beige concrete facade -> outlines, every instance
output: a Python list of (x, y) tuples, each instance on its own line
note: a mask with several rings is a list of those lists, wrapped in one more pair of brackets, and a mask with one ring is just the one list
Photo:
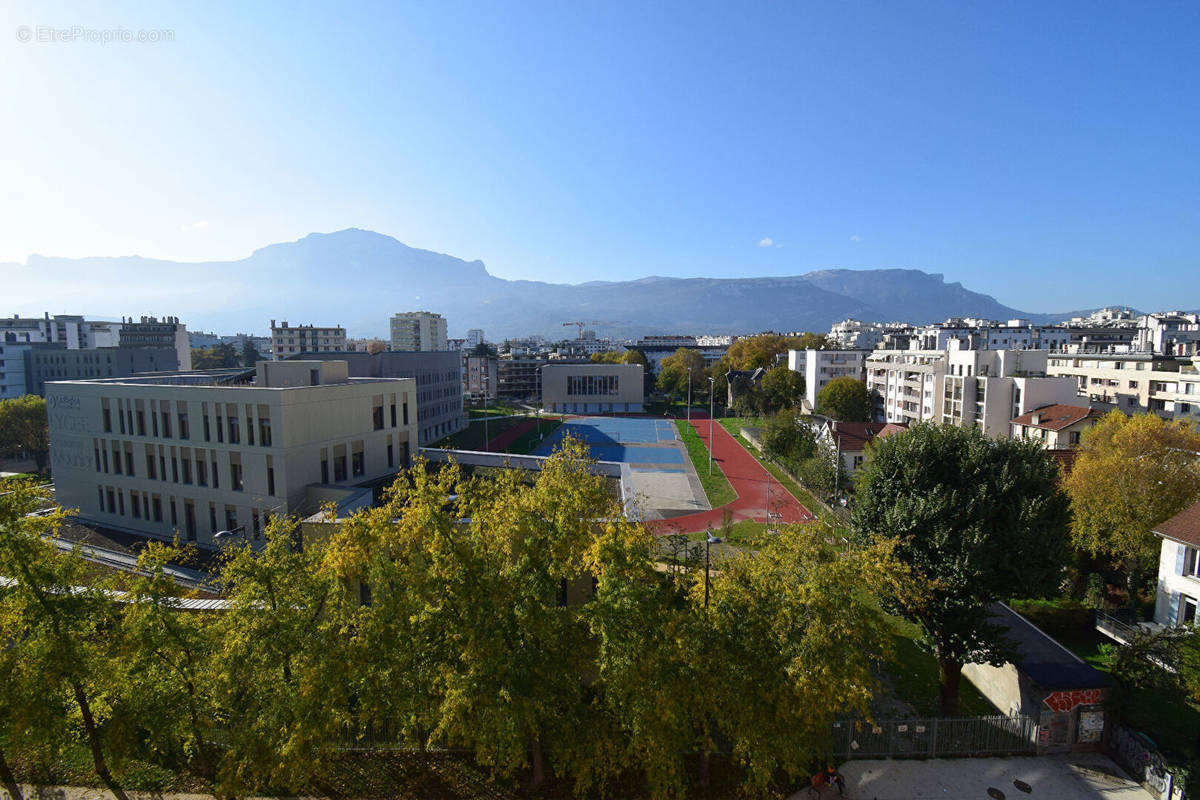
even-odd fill
[(390, 320), (390, 346), (393, 351), (443, 351), (448, 349), (447, 332), (447, 322), (440, 314), (424, 311), (396, 313)]
[(347, 350), (346, 330), (341, 327), (316, 327), (312, 325), (290, 326), (286, 320), (277, 325), (275, 320), (271, 320), (271, 351), (274, 359), (283, 359), (303, 353), (331, 353)]
[(321, 496), (312, 486), (349, 487), (392, 474), (409, 463), (417, 442), (416, 382), (412, 379), (348, 378), (345, 361), (260, 362), (252, 383), (239, 371), (170, 374), (123, 379), (50, 382), (47, 386), (52, 465), (58, 503), (91, 522), (169, 540), (178, 530), (181, 540), (212, 547), (216, 531), (242, 528), (250, 542), (258, 541), (268, 514), (309, 515)]
[(1127, 414), (1151, 412), (1168, 419), (1177, 418), (1200, 421), (1200, 356), (1191, 357), (1155, 356), (1143, 354), (1102, 354), (1077, 353), (1073, 354), (1057, 354), (1049, 360), (1048, 374), (1071, 377), (1076, 380), (1078, 394), (1094, 402), (1108, 403)]
[(542, 367), (543, 406), (548, 412), (580, 414), (642, 412), (644, 400), (644, 368), (639, 364), (550, 364)]

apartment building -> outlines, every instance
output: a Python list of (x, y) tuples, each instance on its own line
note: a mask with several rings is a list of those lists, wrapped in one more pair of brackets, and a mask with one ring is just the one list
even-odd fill
[(648, 369), (654, 372), (658, 372), (662, 359), (672, 355), (680, 348), (696, 350), (704, 359), (706, 365), (710, 366), (720, 360), (734, 341), (736, 337), (719, 337), (713, 336), (697, 337), (682, 335), (672, 335), (670, 336), (646, 336), (636, 341), (634, 348), (642, 352), (646, 358)]
[(817, 395), (831, 380), (841, 377), (850, 377), (856, 380), (864, 380), (867, 352), (859, 350), (807, 350), (788, 350), (788, 368), (803, 375), (805, 380), (805, 401), (809, 409), (815, 409)]
[(644, 370), (641, 364), (551, 364), (542, 367), (543, 408), (552, 413), (571, 413), (578, 414), (642, 412), (644, 400)]
[(462, 379), (461, 392), (473, 398), (483, 398), (489, 401), (494, 401), (497, 397), (499, 383), (498, 376), (499, 366), (497, 356), (480, 356), (470, 355), (468, 350), (463, 350), (462, 355)]
[(1011, 420), (1011, 438), (1033, 439), (1040, 442), (1045, 449), (1058, 450), (1079, 446), (1084, 431), (1094, 426), (1105, 415), (1103, 411), (1085, 406), (1062, 404), (1052, 404), (1039, 407)]
[(1049, 374), (1074, 378), (1077, 383), (1077, 391), (1081, 398), (1087, 398), (1090, 404), (1103, 403), (1127, 413), (1153, 412), (1165, 418), (1200, 418), (1200, 355), (1187, 357), (1141, 353), (1068, 353), (1051, 356), (1047, 369)]
[(444, 351), (448, 349), (447, 334), (447, 322), (440, 314), (424, 311), (396, 313), (390, 320), (390, 341), (391, 349), (397, 351)]
[(550, 362), (547, 358), (500, 357), (497, 363), (497, 397), (522, 401), (535, 401), (541, 398), (540, 369)]
[(349, 378), (413, 378), (416, 382), (416, 402), (419, 446), (427, 446), (446, 436), (463, 429), (467, 424), (463, 409), (463, 390), (462, 363), (459, 353), (454, 351), (426, 352), (405, 352), (385, 351), (374, 353), (362, 351), (323, 354), (319, 356), (297, 355), (292, 360), (341, 360), (347, 363)]
[(88, 522), (168, 540), (178, 533), (181, 540), (211, 548), (217, 531), (230, 531), (258, 544), (269, 514), (308, 516), (324, 502), (354, 493), (351, 487), (391, 474), (408, 465), (417, 440), (416, 383), (413, 379), (349, 378), (345, 361), (262, 361), (255, 370), (163, 373), (159, 375), (46, 383), (51, 455), (58, 502)]
[(180, 370), (188, 370), (192, 368), (190, 343), (185, 324), (181, 323), (177, 317), (165, 317), (161, 319), (151, 316), (142, 316), (136, 323), (131, 316), (127, 319), (123, 318), (119, 333), (119, 348), (173, 348), (176, 352)]
[(1200, 353), (1200, 314), (1177, 311), (1142, 316), (1138, 321), (1136, 349), (1141, 352), (1181, 356), (1188, 356)]
[(317, 327), (310, 325), (290, 326), (286, 320), (277, 325), (275, 320), (271, 320), (271, 352), (274, 358), (279, 360), (291, 358), (298, 354), (327, 354), (347, 351), (346, 330), (340, 326), (328, 327)]
[(940, 351), (876, 351), (867, 358), (867, 383), (873, 394), (876, 420), (901, 424), (931, 421), (943, 424), (974, 425), (990, 436), (1009, 436), (1011, 420), (1037, 407), (1054, 403), (1069, 403), (1075, 400), (1075, 386), (1071, 381), (1047, 376), (1046, 369), (1050, 354), (1045, 350), (944, 350)]
[(472, 328), (467, 331), (466, 339), (464, 344), (468, 348), (473, 348), (485, 342), (484, 329)]

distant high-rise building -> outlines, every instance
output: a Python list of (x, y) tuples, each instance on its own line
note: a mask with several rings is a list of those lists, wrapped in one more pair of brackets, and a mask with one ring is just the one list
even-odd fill
[(341, 352), (346, 350), (346, 330), (341, 327), (329, 327), (317, 328), (312, 325), (289, 326), (288, 321), (283, 321), (277, 326), (275, 320), (271, 320), (271, 349), (275, 359), (281, 360), (302, 353), (322, 353)]
[(395, 351), (443, 351), (448, 349), (446, 321), (440, 314), (424, 311), (398, 313), (390, 319), (390, 339), (391, 349)]
[(119, 347), (124, 348), (136, 347), (163, 348), (172, 348), (176, 350), (179, 369), (187, 371), (192, 369), (190, 343), (185, 324), (181, 323), (177, 317), (165, 317), (161, 318), (142, 316), (136, 323), (133, 318), (123, 319), (119, 332)]
[(466, 342), (467, 347), (472, 348), (484, 343), (484, 332), (482, 329), (474, 328), (467, 331)]

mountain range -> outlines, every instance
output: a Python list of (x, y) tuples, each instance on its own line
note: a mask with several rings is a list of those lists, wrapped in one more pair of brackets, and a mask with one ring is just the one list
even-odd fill
[(131, 257), (60, 258), (31, 255), (24, 264), (2, 264), (5, 285), (24, 313), (77, 313), (93, 318), (152, 315), (180, 317), (193, 330), (262, 332), (273, 319), (293, 324), (344, 325), (351, 337), (387, 335), (389, 316), (399, 311), (430, 310), (446, 316), (451, 336), (463, 336), (468, 328), (483, 328), (490, 340), (535, 334), (568, 339), (564, 324), (582, 320), (599, 334), (621, 338), (653, 334), (753, 333), (763, 331), (827, 331), (832, 323), (851, 317), (864, 320), (930, 323), (957, 316), (1056, 322), (1082, 312), (1032, 313), (1007, 307), (991, 297), (945, 281), (944, 276), (913, 269), (823, 270), (790, 277), (702, 278), (647, 277), (640, 280), (567, 284), (502, 279), (489, 274), (483, 263), (410, 247), (385, 234), (350, 228), (329, 234), (313, 233), (297, 241), (269, 245), (238, 261), (189, 263)]

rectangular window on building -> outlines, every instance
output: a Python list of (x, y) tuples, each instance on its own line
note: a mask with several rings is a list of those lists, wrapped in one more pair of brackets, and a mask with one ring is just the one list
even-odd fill
[(229, 407), (230, 412), (227, 417), (228, 431), (228, 440), (230, 444), (240, 444), (240, 439), (239, 422), (235, 406), (231, 405)]
[(394, 467), (394, 448), (391, 435), (387, 437), (386, 449), (387, 465), (389, 469)]
[(152, 433), (155, 438), (159, 436), (157, 419), (157, 415), (155, 409), (157, 402), (153, 400), (150, 401), (151, 408), (150, 413), (150, 417), (152, 424)]
[(226, 505), (224, 508), (225, 530), (233, 531), (238, 528), (236, 509), (234, 506)]
[(201, 455), (196, 461), (196, 481), (199, 486), (207, 486), (207, 464)]
[(172, 527), (178, 527), (178, 517), (175, 497), (170, 497), (169, 503), (171, 523)]
[(202, 403), (201, 407), (203, 434), (204, 441), (206, 442), (210, 441), (210, 419), (209, 419), (207, 403)]
[(190, 439), (190, 430), (188, 420), (188, 415), (185, 411), (181, 411), (177, 415), (179, 438), (185, 440)]
[(391, 396), (390, 411), (390, 424), (393, 429), (397, 426), (397, 408), (395, 396)]
[(320, 464), (321, 468), (321, 481), (324, 485), (329, 483), (329, 464), (327, 450), (322, 449), (321, 454), (321, 460)]
[(219, 477), (218, 464), (215, 451), (210, 451), (211, 461), (211, 476), (213, 488), (219, 488)]
[(364, 454), (361, 450), (351, 453), (351, 469), (353, 477), (359, 477), (365, 474), (365, 461)]
[(125, 451), (125, 458), (126, 474), (131, 477), (135, 476), (134, 462), (132, 449), (132, 445), (127, 443)]
[(243, 491), (242, 465), (240, 459), (240, 455), (236, 453), (230, 453), (230, 477), (231, 489), (235, 491)]
[(152, 480), (156, 480), (156, 465), (153, 452), (148, 450), (145, 455), (146, 461), (146, 469), (147, 477)]
[(103, 432), (108, 433), (112, 433), (112, 417), (108, 399), (102, 399), (102, 424)]
[(145, 411), (141, 408), (136, 409), (137, 435), (140, 436), (146, 436), (145, 417)]
[(216, 533), (218, 529), (217, 525), (216, 510), (215, 504), (210, 502), (209, 505), (209, 512), (210, 532), (214, 534)]
[(123, 516), (125, 515), (124, 491), (119, 489), (117, 491), (118, 509), (119, 509), (118, 513)]
[(162, 501), (160, 495), (153, 495), (152, 500), (153, 521), (162, 523), (163, 517)]
[(334, 447), (334, 482), (344, 482), (347, 478), (347, 457), (344, 444)]
[(98, 493), (99, 510), (102, 512), (105, 510), (105, 502), (104, 491), (103, 487), (98, 485), (97, 487)]
[(118, 400), (118, 407), (117, 411), (119, 426), (119, 430), (122, 435), (126, 435), (126, 416), (122, 400)]
[(255, 445), (255, 427), (253, 413), (253, 407), (249, 405), (246, 405), (246, 417), (247, 439), (247, 444), (251, 446)]
[(133, 518), (140, 519), (142, 515), (139, 505), (139, 498), (137, 492), (131, 492), (131, 510)]
[(409, 411), (408, 407), (407, 396), (405, 396), (402, 405), (402, 413), (403, 425), (407, 427), (409, 424)]
[(218, 443), (224, 442), (222, 418), (220, 414), (219, 408), (215, 409), (216, 427), (216, 437)]
[(188, 485), (192, 484), (192, 466), (191, 461), (185, 450), (181, 455), (183, 483)]
[(114, 490), (110, 487), (106, 489), (107, 502), (107, 509), (109, 513), (116, 513)]
[(273, 466), (273, 459), (269, 455), (267, 458), (267, 475), (268, 495), (275, 496), (275, 474)]

